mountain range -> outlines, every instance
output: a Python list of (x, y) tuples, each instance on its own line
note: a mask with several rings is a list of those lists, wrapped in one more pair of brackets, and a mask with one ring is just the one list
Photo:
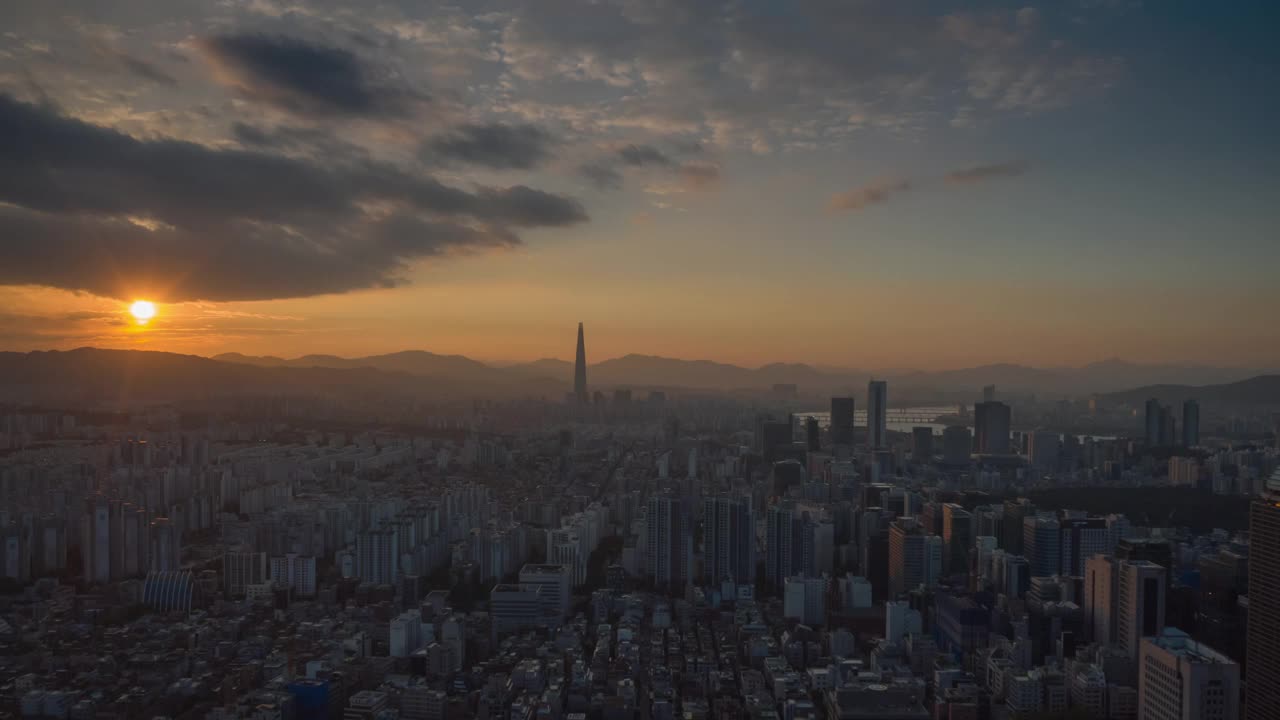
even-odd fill
[[(572, 363), (552, 358), (508, 366), (493, 366), (462, 356), (413, 351), (355, 358), (313, 354), (292, 359), (227, 353), (210, 358), (161, 352), (83, 348), (69, 351), (0, 352), (0, 402), (56, 404), (90, 400), (168, 401), (271, 394), (307, 393), (363, 400), (373, 398), (559, 397), (571, 387)], [(793, 383), (810, 399), (842, 393), (862, 398), (869, 376), (889, 380), (894, 403), (971, 402), (987, 384), (996, 384), (1002, 396), (1035, 393), (1045, 396), (1100, 393), (1107, 401), (1137, 405), (1151, 396), (1173, 404), (1194, 396), (1207, 406), (1255, 407), (1280, 406), (1280, 374), (1229, 368), (1142, 365), (1113, 360), (1077, 368), (1038, 368), (1005, 364), (944, 371), (864, 371), (778, 363), (751, 368), (704, 360), (694, 361), (629, 354), (588, 366), (589, 386), (606, 391), (615, 388), (761, 393), (778, 383)]]
[[(706, 360), (687, 360), (639, 354), (630, 354), (588, 365), (588, 381), (592, 387), (673, 388), (716, 390), (763, 390), (782, 383), (796, 384), (802, 392), (862, 391), (870, 378), (887, 379), (901, 389), (972, 394), (991, 384), (1004, 392), (1059, 394), (1108, 393), (1146, 385), (1209, 385), (1233, 382), (1271, 373), (1275, 370), (1197, 366), (1137, 364), (1113, 358), (1080, 367), (1039, 368), (1014, 364), (993, 364), (961, 369), (936, 371), (818, 367), (800, 363), (773, 363), (754, 368)], [(556, 358), (499, 367), (485, 364), (459, 355), (440, 355), (423, 351), (409, 351), (358, 358), (310, 355), (288, 360), (272, 356), (254, 357), (231, 353), (215, 356), (214, 360), (270, 367), (320, 367), (343, 368), (368, 367), (384, 370), (478, 381), (519, 378), (543, 380), (569, 387), (573, 374), (573, 363)]]

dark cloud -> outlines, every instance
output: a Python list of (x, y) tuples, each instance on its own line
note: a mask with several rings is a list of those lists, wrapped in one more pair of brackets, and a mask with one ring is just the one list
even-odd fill
[(177, 85), (177, 79), (151, 62), (137, 57), (121, 50), (100, 45), (94, 49), (99, 56), (117, 65), (134, 76), (163, 85), (172, 86)]
[(648, 166), (670, 166), (674, 164), (671, 159), (654, 146), (630, 144), (618, 149), (618, 156), (624, 164), (637, 167)]
[(575, 200), (524, 186), (464, 190), (392, 166), (365, 160), (330, 165), (255, 151), (216, 149), (193, 143), (169, 140), (144, 141), (0, 95), (0, 214), (0, 284), (33, 283), (127, 298), (141, 288), (166, 299), (259, 299), (300, 296), (395, 284), (407, 262), (450, 252), (517, 245), (520, 239), (507, 228), (567, 226), (587, 220), (585, 210)]
[(607, 156), (595, 161), (581, 165), (578, 170), (579, 174), (602, 189), (617, 189), (622, 186), (623, 178), (622, 170), (630, 168), (656, 169), (678, 175), (689, 189), (702, 190), (716, 186), (720, 178), (720, 167), (715, 163), (701, 160), (681, 164), (678, 155), (703, 156), (703, 147), (696, 142), (676, 141), (671, 144), (675, 151), (669, 153), (649, 144), (626, 144)]
[(1026, 172), (1029, 166), (1023, 162), (1008, 162), (970, 167), (950, 172), (944, 177), (948, 183), (959, 184), (976, 183), (995, 178), (1017, 176)]
[(447, 163), (460, 163), (502, 170), (511, 169), (530, 169), (540, 164), (550, 156), (549, 150), (553, 140), (547, 132), (532, 124), (511, 125), (499, 123), (465, 125), (427, 142), (421, 154), (424, 160), (435, 160)]
[(407, 115), (413, 102), (422, 98), (414, 92), (392, 87), (388, 81), (349, 50), (317, 44), (285, 36), (255, 35), (226, 35), (202, 39), (197, 47), (215, 70), (218, 79), (248, 97), (265, 102), (294, 113), (377, 117)]
[(894, 195), (907, 191), (911, 188), (911, 183), (905, 180), (880, 179), (852, 189), (833, 195), (828, 204), (829, 209), (833, 211), (855, 211), (863, 209), (869, 206), (886, 202)]
[(232, 131), (237, 140), (243, 145), (265, 147), (273, 146), (277, 144), (273, 135), (261, 128), (240, 122), (235, 122), (232, 126)]

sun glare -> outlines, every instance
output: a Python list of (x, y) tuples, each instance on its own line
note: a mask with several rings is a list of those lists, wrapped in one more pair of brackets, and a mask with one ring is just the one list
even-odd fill
[(139, 324), (145, 324), (156, 315), (156, 307), (154, 303), (144, 300), (137, 300), (130, 307), (130, 312)]

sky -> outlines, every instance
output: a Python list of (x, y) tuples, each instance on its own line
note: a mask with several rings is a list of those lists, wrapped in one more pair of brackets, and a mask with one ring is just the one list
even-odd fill
[[(503, 363), (572, 355), (577, 321), (585, 322), (590, 360), (640, 353), (754, 365), (779, 361), (846, 367), (944, 369), (1003, 361), (1057, 367), (1116, 357), (1145, 362), (1279, 368), (1280, 157), (1274, 3), (1158, 0), (1058, 0), (1041, 3), (840, 0), (376, 2), (16, 0), (0, 6), (0, 349), (136, 348), (195, 353), (367, 355), (415, 348)], [(157, 302), (158, 317), (141, 325), (127, 311), (137, 298)]]

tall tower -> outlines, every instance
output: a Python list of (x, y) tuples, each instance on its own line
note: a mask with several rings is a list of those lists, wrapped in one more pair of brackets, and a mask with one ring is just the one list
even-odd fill
[(574, 385), (574, 392), (579, 403), (584, 403), (588, 402), (586, 375), (586, 363), (585, 348), (583, 324), (580, 322), (578, 326), (576, 355)]

